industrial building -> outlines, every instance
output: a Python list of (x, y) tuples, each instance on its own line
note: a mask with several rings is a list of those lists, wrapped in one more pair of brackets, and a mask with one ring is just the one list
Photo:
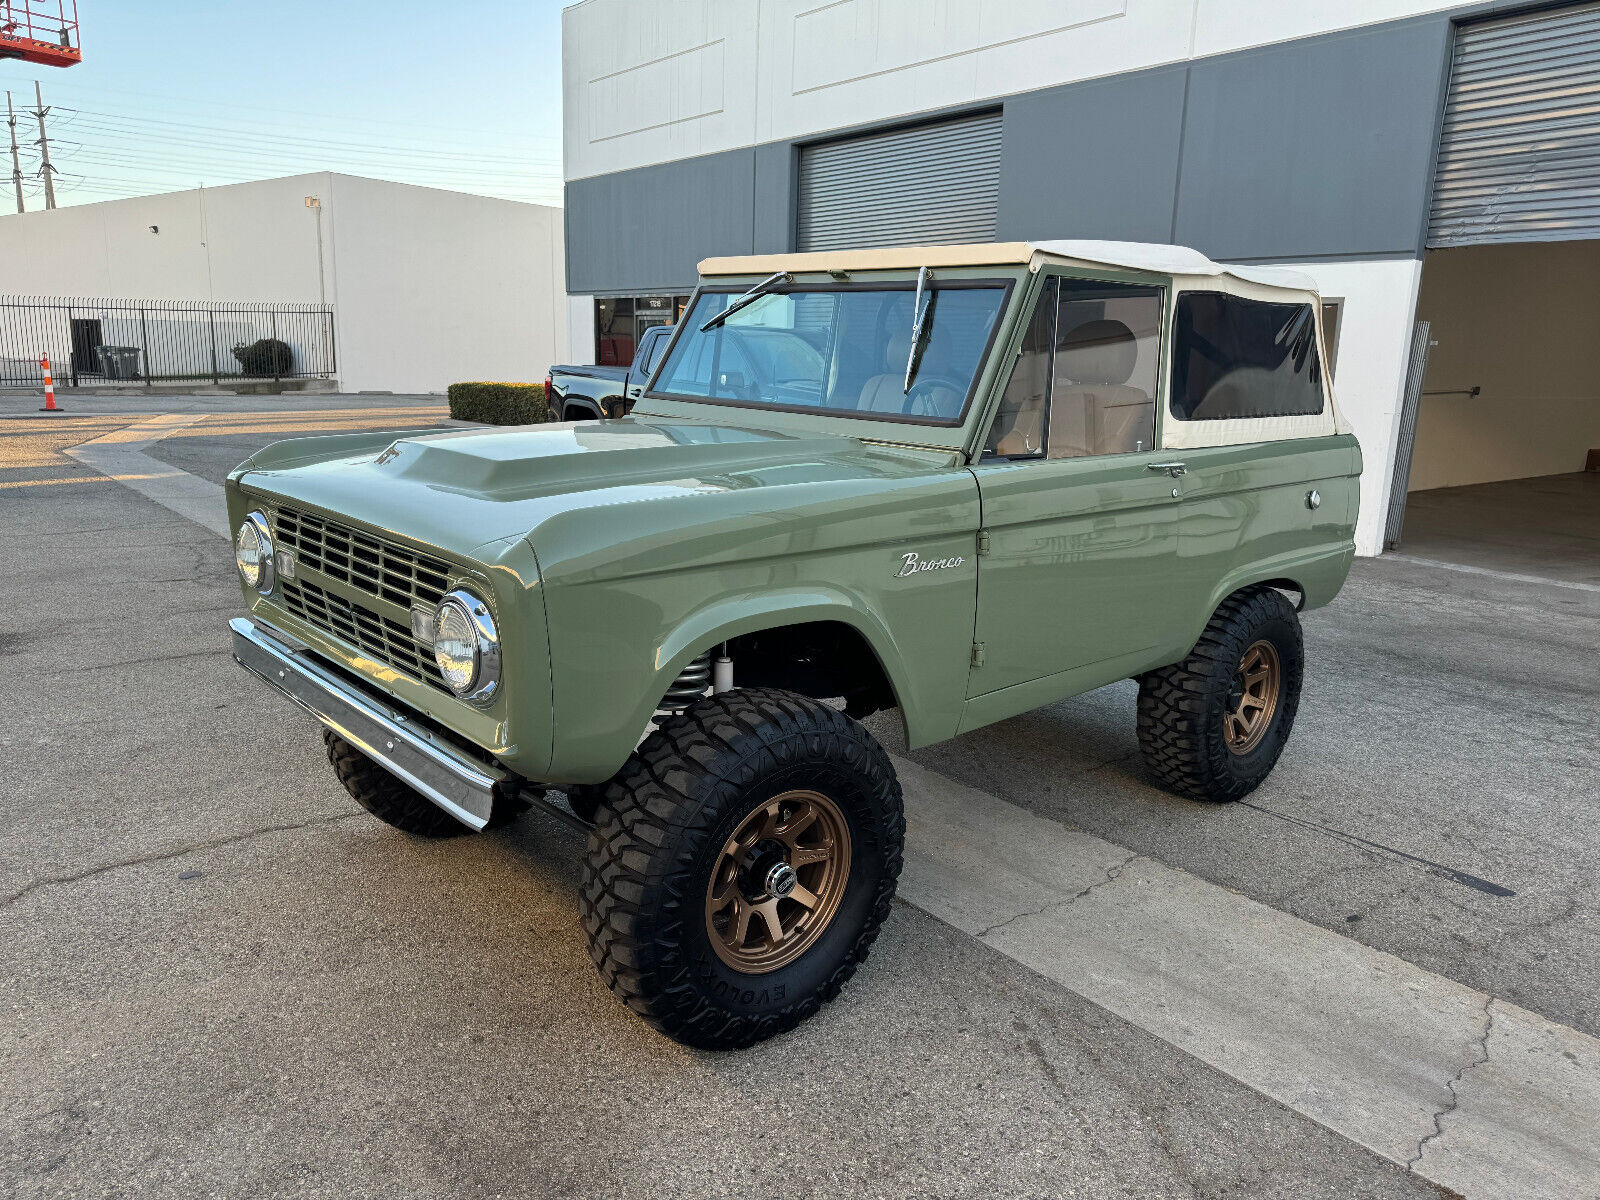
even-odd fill
[[(1441, 3), (1437, 0), (1094, 0), (927, 4), (914, 0), (681, 0), (668, 6), (585, 0), (564, 10), (566, 237), (570, 353), (576, 360), (626, 362), (639, 332), (678, 310), (703, 256), (874, 245), (1091, 238), (1187, 244), (1218, 260), (1292, 266), (1319, 281), (1341, 406), (1365, 451), (1359, 553), (1416, 540), (1406, 523), (1407, 495), (1462, 499), (1413, 506), (1459, 541), (1577, 537), (1571, 523), (1593, 520), (1600, 474), (1581, 475), (1600, 439), (1600, 69), (1600, 4)], [(1506, 495), (1472, 492), (1476, 484), (1560, 476), (1561, 487), (1500, 485)]]
[[(334, 173), (324, 172), (0, 216), (0, 371), (9, 384), (36, 382), (38, 356), (50, 354), (58, 382), (108, 384), (170, 381), (231, 382), (243, 375), (326, 379), (345, 391), (441, 392), (452, 382), (470, 379), (538, 380), (566, 347), (561, 209)], [(240, 359), (261, 338), (289, 346), (284, 364)]]

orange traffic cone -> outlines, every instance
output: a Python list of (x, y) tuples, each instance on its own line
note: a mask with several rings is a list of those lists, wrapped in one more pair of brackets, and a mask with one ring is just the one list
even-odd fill
[(43, 373), (46, 403), (39, 411), (50, 412), (60, 412), (65, 410), (56, 405), (52, 374), (49, 359), (46, 355), (41, 358), (41, 366)]

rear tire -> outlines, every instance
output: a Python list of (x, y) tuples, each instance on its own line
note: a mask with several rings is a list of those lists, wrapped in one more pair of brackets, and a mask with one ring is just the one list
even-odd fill
[[(329, 760), (345, 789), (360, 806), (381, 820), (413, 836), (429, 838), (447, 838), (469, 833), (470, 829), (346, 741), (324, 729), (324, 739)], [(488, 826), (492, 828), (508, 824), (526, 809), (525, 803), (508, 797), (497, 797)]]
[(1269, 588), (1250, 588), (1230, 596), (1218, 608), (1197, 643), (1182, 662), (1147, 673), (1139, 679), (1138, 734), (1145, 762), (1166, 788), (1182, 796), (1209, 802), (1232, 802), (1249, 794), (1268, 776), (1279, 757), (1294, 725), (1303, 677), (1303, 638), (1295, 609), (1281, 593)]
[(868, 731), (841, 712), (807, 697), (775, 689), (748, 689), (714, 695), (664, 721), (605, 788), (589, 843), (580, 903), (593, 959), (610, 989), (641, 1018), (684, 1044), (710, 1049), (737, 1049), (788, 1030), (832, 999), (864, 960), (890, 907), (901, 868), (905, 824), (900, 787), (887, 754)]

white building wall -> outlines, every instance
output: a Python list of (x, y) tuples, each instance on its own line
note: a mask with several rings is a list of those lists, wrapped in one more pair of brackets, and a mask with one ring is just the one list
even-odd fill
[[(469, 379), (537, 380), (568, 349), (561, 209), (329, 173), (315, 173), (262, 181), (0, 217), (0, 293), (170, 300), (240, 300), (315, 303), (324, 299), (335, 308), (338, 379), (345, 390), (442, 391), (449, 383)], [(323, 254), (319, 280), (316, 211), (305, 206), (307, 195), (321, 200)], [(219, 328), (219, 345), (232, 345), (228, 331)]]
[(1020, 92), (1455, 7), (1456, 0), (977, 0), (672, 0), (583, 0), (563, 11), (564, 173), (569, 180), (831, 130)]
[(594, 299), (587, 295), (572, 295), (567, 298), (568, 343), (563, 362), (573, 364), (591, 364), (595, 356), (595, 308)]
[(335, 250), (340, 372), (344, 389), (442, 393), (449, 383), (470, 380), (539, 381), (567, 346), (560, 209), (334, 174), (329, 208)]
[(314, 213), (304, 207), (304, 196), (327, 191), (328, 174), (319, 173), (18, 214), (0, 215), (0, 294), (74, 295), (150, 299), (217, 299), (313, 302), (318, 300)]

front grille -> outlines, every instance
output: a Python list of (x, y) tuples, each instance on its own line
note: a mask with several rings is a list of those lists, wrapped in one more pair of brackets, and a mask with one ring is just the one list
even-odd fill
[(448, 587), (449, 568), (444, 562), (350, 527), (339, 522), (286, 507), (277, 508), (274, 519), (274, 532), (278, 546), (295, 550), (298, 564), (407, 610), (419, 603), (431, 609), (441, 600)]
[(448, 694), (453, 694), (444, 682), (430, 651), (418, 644), (409, 627), (359, 604), (352, 603), (306, 580), (295, 582), (282, 580), (279, 585), (284, 605), (291, 613), (310, 624), (335, 635), (359, 649), (368, 656)]
[(401, 619), (337, 593), (306, 577), (278, 580), (283, 604), (292, 614), (358, 648), (365, 655), (447, 694), (452, 694), (435, 664), (431, 647), (417, 642), (409, 626), (409, 610), (418, 604), (433, 610), (449, 587), (449, 567), (440, 560), (334, 520), (281, 505), (273, 512), (273, 530), (278, 547), (295, 551), (297, 572), (306, 570), (393, 605), (407, 614)]

